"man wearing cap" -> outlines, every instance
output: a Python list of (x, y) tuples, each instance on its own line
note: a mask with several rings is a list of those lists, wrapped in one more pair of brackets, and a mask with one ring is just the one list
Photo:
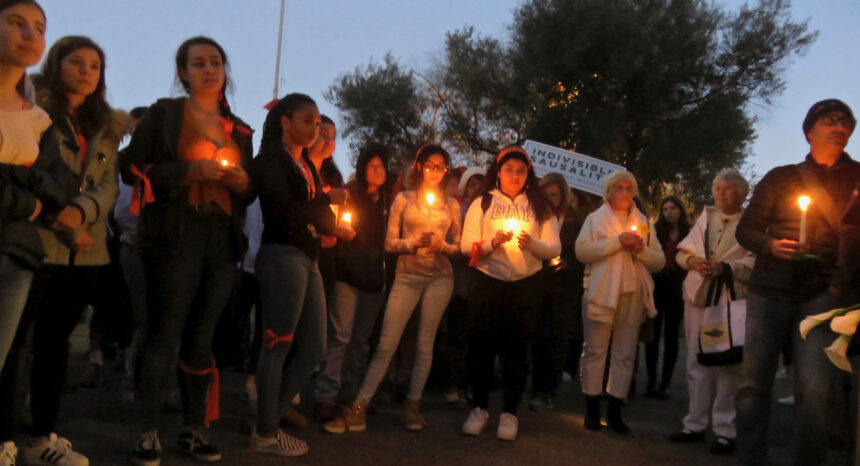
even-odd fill
[[(816, 464), (824, 460), (830, 429), (828, 400), (834, 383), (844, 375), (831, 364), (823, 350), (837, 338), (827, 325), (818, 326), (802, 341), (797, 326), (804, 317), (826, 311), (844, 303), (845, 296), (834, 283), (841, 216), (860, 178), (860, 164), (843, 152), (856, 124), (851, 108), (838, 99), (829, 99), (813, 104), (801, 126), (811, 149), (802, 163), (774, 168), (759, 182), (736, 230), (736, 237), (740, 245), (757, 255), (749, 286), (742, 384), (736, 399), (739, 458), (742, 464), (767, 464), (768, 423), (774, 379), (784, 340), (790, 337), (793, 345), (796, 405), (795, 438), (792, 446), (794, 464)], [(801, 245), (801, 211), (797, 201), (803, 195), (812, 199), (808, 207), (805, 240)]]

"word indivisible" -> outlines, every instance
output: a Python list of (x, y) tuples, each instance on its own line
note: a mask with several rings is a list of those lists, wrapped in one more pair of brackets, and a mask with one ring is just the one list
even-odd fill
[(571, 157), (548, 151), (538, 149), (533, 152), (531, 158), (534, 165), (543, 165), (556, 171), (572, 173), (588, 179), (592, 179), (600, 181), (602, 177), (612, 173), (612, 171), (598, 165), (581, 160), (575, 160)]

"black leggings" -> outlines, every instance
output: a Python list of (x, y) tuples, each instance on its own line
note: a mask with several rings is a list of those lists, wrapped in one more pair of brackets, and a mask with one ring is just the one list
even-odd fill
[[(676, 290), (659, 290), (655, 295), (655, 304), (657, 308), (657, 316), (654, 322), (654, 337), (652, 342), (646, 344), (646, 358), (647, 372), (649, 384), (657, 382), (657, 369), (660, 339), (662, 334), (664, 342), (663, 367), (661, 381), (662, 387), (669, 387), (677, 358), (679, 346), (679, 329), (684, 311), (684, 306), (680, 289)], [(665, 332), (662, 331), (665, 326)]]
[(543, 288), (540, 273), (514, 282), (501, 281), (482, 273), (477, 273), (474, 280), (469, 305), (470, 331), (466, 362), (472, 385), (474, 406), (487, 409), (490, 390), (494, 379), (494, 363), (496, 355), (500, 355), (503, 369), (504, 412), (516, 414), (525, 386), (528, 367), (528, 351), (537, 316), (542, 303)]

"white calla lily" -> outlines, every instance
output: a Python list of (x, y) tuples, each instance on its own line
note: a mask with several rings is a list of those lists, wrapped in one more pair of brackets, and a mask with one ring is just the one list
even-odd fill
[(837, 308), (826, 312), (811, 316), (806, 317), (799, 325), (800, 336), (805, 340), (810, 331), (822, 323), (834, 317), (844, 315), (849, 309), (847, 308)]
[(832, 363), (840, 369), (849, 372), (853, 372), (851, 364), (846, 355), (848, 347), (851, 341), (852, 337), (848, 335), (840, 335), (830, 346), (824, 349), (825, 352)]
[(858, 323), (860, 323), (860, 310), (855, 310), (840, 316), (834, 317), (831, 321), (831, 329), (838, 334), (847, 335), (854, 335), (857, 329)]

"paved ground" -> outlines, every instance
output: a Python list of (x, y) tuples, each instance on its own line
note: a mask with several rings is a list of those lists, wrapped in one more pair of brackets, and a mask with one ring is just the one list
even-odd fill
[[(628, 436), (590, 432), (582, 427), (583, 400), (577, 382), (566, 382), (562, 387), (556, 410), (542, 413), (531, 412), (525, 404), (520, 412), (519, 438), (514, 442), (498, 441), (494, 436), (500, 400), (497, 394), (491, 401), (491, 422), (484, 434), (477, 438), (465, 437), (459, 429), (469, 409), (450, 409), (443, 406), (440, 393), (426, 394), (423, 412), (430, 426), (421, 433), (406, 432), (400, 425), (399, 407), (380, 405), (369, 419), (368, 432), (336, 436), (326, 434), (316, 425), (293, 433), (309, 442), (310, 452), (306, 457), (287, 459), (250, 454), (245, 451), (250, 415), (247, 405), (240, 397), (243, 378), (241, 374), (228, 372), (222, 376), (222, 419), (213, 426), (213, 440), (223, 450), (223, 465), (402, 465), (572, 465), (724, 465), (736, 463), (734, 458), (711, 455), (704, 444), (678, 445), (667, 442), (666, 437), (677, 429), (686, 410), (686, 392), (683, 376), (683, 353), (674, 377), (671, 400), (655, 400), (637, 397), (630, 400), (624, 414), (633, 432)], [(98, 389), (81, 389), (64, 396), (59, 431), (73, 442), (75, 449), (89, 456), (93, 465), (125, 465), (126, 454), (137, 434), (133, 412), (119, 395), (119, 372), (109, 371)], [(787, 451), (792, 423), (791, 408), (774, 404), (771, 457), (777, 464), (789, 464)], [(165, 447), (164, 464), (195, 464), (174, 447), (179, 418), (173, 413), (162, 436)], [(69, 382), (80, 381), (86, 371), (81, 332), (77, 332)], [(788, 381), (778, 380), (776, 395), (788, 395)], [(638, 375), (639, 388), (644, 385), (641, 368)], [(836, 458), (836, 464), (847, 462), (845, 455)]]

